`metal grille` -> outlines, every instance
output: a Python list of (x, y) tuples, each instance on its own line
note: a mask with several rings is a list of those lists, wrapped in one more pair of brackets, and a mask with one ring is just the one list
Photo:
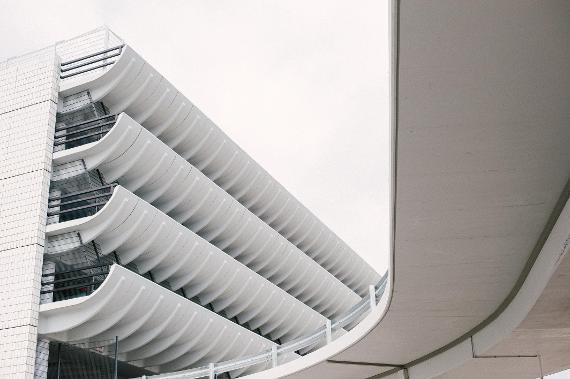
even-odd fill
[(112, 195), (115, 184), (111, 184), (86, 190), (79, 191), (57, 196), (50, 196), (48, 204), (48, 217), (59, 216), (59, 222), (66, 221), (89, 216), (94, 214), (105, 205)]
[(112, 195), (117, 183), (107, 184), (97, 170), (62, 180), (52, 182), (50, 188), (50, 195), (48, 201), (48, 224), (67, 221), (94, 215), (105, 205)]
[[(108, 379), (112, 378), (123, 379), (135, 377), (139, 377), (143, 375), (152, 375), (151, 371), (119, 361), (115, 361), (115, 351), (116, 341), (112, 339), (103, 341), (94, 341), (70, 344), (54, 342), (50, 342), (49, 349), (48, 370), (47, 379)], [(120, 352), (120, 341), (116, 342), (119, 347), (118, 351)], [(115, 373), (115, 362), (116, 364), (116, 376)]]
[(63, 124), (56, 126), (54, 145), (55, 152), (56, 151), (64, 150), (100, 140), (109, 130), (111, 130), (116, 121), (117, 115), (104, 115), (106, 116), (97, 117), (69, 125)]
[(87, 296), (94, 292), (106, 278), (110, 268), (117, 260), (114, 254), (103, 256), (99, 253), (100, 249), (94, 241), (92, 242), (72, 249), (61, 254), (47, 254), (44, 258), (41, 286), (40, 297), (42, 303), (61, 301), (73, 298)]
[(60, 272), (54, 274), (48, 273), (42, 275), (42, 288), (47, 288), (40, 292), (41, 295), (51, 293), (53, 294), (53, 301), (66, 300), (72, 298), (87, 296), (97, 289), (104, 280), (109, 272), (110, 265), (93, 265), (71, 269)]

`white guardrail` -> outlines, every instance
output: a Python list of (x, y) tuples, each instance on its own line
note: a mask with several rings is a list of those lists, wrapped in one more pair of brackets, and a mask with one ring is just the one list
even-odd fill
[(325, 326), (319, 329), (312, 334), (298, 338), (281, 345), (275, 345), (271, 350), (251, 356), (236, 359), (218, 363), (211, 363), (207, 366), (200, 367), (176, 372), (147, 376), (142, 376), (142, 379), (185, 379), (204, 378), (215, 379), (217, 375), (235, 370), (239, 370), (254, 366), (271, 362), (271, 367), (276, 367), (278, 364), (278, 358), (280, 354), (290, 353), (310, 348), (322, 342), (331, 343), (333, 338), (333, 332), (342, 329), (349, 331), (357, 325), (377, 304), (384, 292), (387, 284), (388, 273), (386, 272), (376, 286), (370, 286), (369, 296), (364, 298), (357, 304), (350, 309), (346, 314), (335, 320), (328, 320)]

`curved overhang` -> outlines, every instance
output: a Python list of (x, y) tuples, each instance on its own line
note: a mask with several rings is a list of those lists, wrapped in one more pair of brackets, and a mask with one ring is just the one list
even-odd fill
[[(96, 241), (101, 254), (106, 255), (116, 252), (122, 265), (135, 264), (138, 272), (143, 275), (151, 270), (153, 279), (158, 283), (167, 281), (171, 289), (175, 291), (182, 289), (187, 298), (197, 297), (202, 305), (211, 305), (216, 312), (223, 312), (230, 318), (236, 317), (240, 324), (246, 324), (253, 330), (259, 329), (264, 335), (268, 335), (274, 340), (288, 341), (313, 332), (326, 324), (326, 318), (285, 291), (237, 261), (121, 186), (117, 186), (105, 206), (94, 216), (48, 225), (46, 233), (48, 237), (47, 254), (62, 254), (83, 244)], [(298, 290), (307, 295), (299, 297), (310, 305), (320, 304), (333, 309), (340, 303), (351, 300), (332, 296), (320, 299), (326, 295), (319, 286), (296, 279), (295, 286), (286, 288)], [(69, 233), (79, 233), (80, 239), (69, 238)], [(327, 281), (326, 277), (319, 276), (319, 281)], [(319, 298), (318, 302), (310, 299)]]
[[(91, 296), (40, 305), (38, 331), (43, 337), (67, 342), (114, 341), (115, 335), (120, 340), (118, 359), (158, 372), (166, 372), (205, 364), (209, 362), (251, 355), (270, 348), (275, 344), (266, 339), (128, 270), (115, 264), (102, 284)], [(285, 361), (295, 358), (293, 354), (282, 358)]]
[[(279, 367), (244, 377), (250, 379), (284, 378), (307, 379), (322, 376), (333, 379), (355, 378), (378, 379), (382, 378), (395, 379), (439, 378), (446, 379), (461, 377), (484, 379), (490, 376), (513, 379), (524, 378), (535, 378), (544, 372), (554, 373), (567, 366), (567, 360), (555, 361), (558, 366), (542, 366), (540, 352), (534, 349), (539, 341), (535, 339), (525, 345), (519, 343), (519, 350), (508, 350), (507, 354), (500, 342), (509, 337), (516, 339), (521, 336), (511, 336), (511, 332), (527, 317), (543, 293), (549, 282), (563, 262), (567, 273), (570, 265), (567, 255), (570, 250), (570, 183), (565, 190), (566, 203), (557, 205), (547, 229), (549, 233), (542, 242), (540, 251), (536, 254), (525, 273), (524, 281), (516, 288), (516, 292), (501, 309), (482, 324), (444, 349), (437, 350), (421, 359), (406, 364), (390, 363), (383, 361), (346, 360), (346, 354), (363, 354), (384, 342), (368, 338), (383, 326), (382, 321), (390, 311), (388, 306), (390, 293), (386, 293), (371, 314), (349, 333), (323, 348)], [(417, 338), (403, 331), (402, 338)], [(467, 362), (480, 362), (473, 364), (461, 367)], [(557, 336), (568, 342), (567, 336)], [(561, 321), (541, 320), (548, 323)], [(494, 359), (492, 363), (485, 359)]]
[[(121, 185), (135, 193), (231, 256), (329, 318), (343, 313), (360, 300), (359, 296), (243, 206), (151, 133), (125, 114), (121, 114), (112, 129), (99, 141), (55, 153), (53, 158), (54, 164), (64, 168), (66, 163), (82, 159), (87, 170), (99, 169), (107, 182), (118, 181)], [(343, 267), (349, 266), (352, 261), (341, 262)], [(55, 165), (54, 176), (58, 175), (58, 169)]]
[[(383, 378), (484, 377), (521, 378), (508, 373), (515, 366), (528, 367), (529, 361), (538, 368), (540, 351), (537, 346), (533, 356), (523, 356), (520, 352), (495, 348), (526, 317), (568, 251), (570, 236), (569, 182), (570, 176), (570, 112), (570, 77), (564, 74), (570, 66), (569, 26), (570, 4), (565, 1), (506, 0), (501, 2), (473, 2), (402, 0), (392, 2), (392, 58), (393, 206), (391, 287), (386, 309), (379, 309), (361, 323), (369, 326), (350, 333), (331, 345), (283, 366), (249, 376), (253, 378)], [(467, 362), (479, 362), (472, 371), (449, 371)], [(569, 360), (552, 362), (546, 373), (563, 369)], [(525, 371), (525, 375), (532, 378), (535, 371)]]
[(232, 141), (210, 120), (161, 75), (128, 46), (124, 46), (120, 55), (108, 71), (96, 78), (80, 84), (66, 85), (66, 79), (62, 80), (60, 93), (64, 99), (59, 110), (76, 109), (77, 101), (73, 95), (89, 89), (91, 101), (103, 101), (113, 115), (124, 111), (158, 137), (256, 215), (361, 296), (366, 295), (369, 285), (376, 285), (381, 277), (343, 241)]

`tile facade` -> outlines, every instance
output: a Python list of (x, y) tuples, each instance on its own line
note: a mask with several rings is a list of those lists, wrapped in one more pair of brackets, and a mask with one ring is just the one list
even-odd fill
[(36, 356), (38, 312), (49, 185), (59, 81), (58, 67), (59, 59), (53, 47), (19, 57), (13, 58), (0, 63), (0, 378), (32, 378), (34, 374), (34, 364)]

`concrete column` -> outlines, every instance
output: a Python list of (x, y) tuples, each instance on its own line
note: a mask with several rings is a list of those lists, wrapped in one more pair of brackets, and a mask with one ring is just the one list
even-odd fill
[(47, 207), (59, 80), (59, 62), (54, 47), (0, 62), (0, 377), (21, 378), (33, 378), (36, 353), (38, 317)]

